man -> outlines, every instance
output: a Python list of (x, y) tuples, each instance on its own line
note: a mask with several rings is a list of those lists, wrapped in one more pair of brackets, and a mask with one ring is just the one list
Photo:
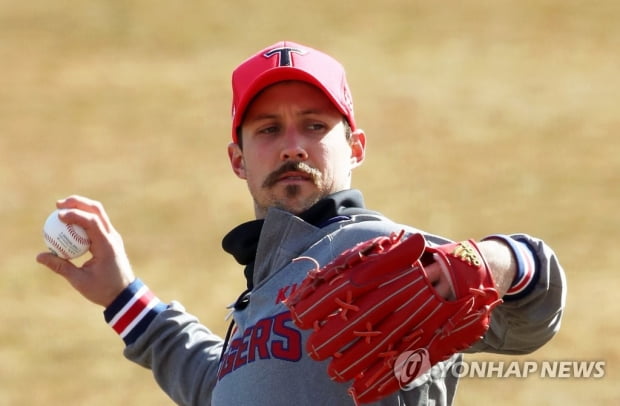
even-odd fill
[[(242, 63), (233, 73), (233, 110), (232, 141), (227, 150), (234, 174), (246, 181), (254, 203), (256, 219), (236, 227), (223, 239), (223, 247), (243, 266), (248, 288), (235, 303), (233, 311), (234, 325), (225, 341), (200, 324), (178, 303), (164, 304), (133, 274), (121, 240), (100, 203), (77, 195), (57, 202), (63, 221), (84, 226), (91, 240), (92, 259), (81, 268), (47, 253), (38, 255), (37, 260), (66, 278), (87, 299), (105, 307), (105, 319), (126, 342), (125, 357), (152, 370), (158, 383), (175, 402), (181, 405), (285, 405), (352, 404), (347, 384), (333, 382), (325, 371), (326, 363), (311, 360), (303, 349), (308, 332), (297, 329), (283, 301), (295, 290), (309, 270), (308, 264), (293, 259), (303, 256), (313, 258), (322, 266), (356, 243), (404, 229), (410, 234), (420, 230), (396, 223), (364, 207), (361, 192), (350, 189), (352, 171), (364, 161), (366, 134), (356, 126), (351, 97), (342, 65), (326, 54), (296, 43), (282, 42), (264, 49)], [(489, 266), (504, 303), (493, 309), (489, 332), (469, 350), (517, 354), (531, 352), (547, 342), (558, 331), (565, 299), (563, 272), (553, 251), (539, 239), (523, 234), (490, 236), (477, 243)], [(438, 374), (409, 389), (395, 392), (374, 403), (382, 405), (451, 405), (457, 384), (456, 374)], [(449, 300), (455, 293), (437, 263), (425, 269), (438, 294)], [(447, 239), (423, 233), (429, 245), (449, 244)], [(445, 370), (461, 359), (459, 354), (440, 364)]]

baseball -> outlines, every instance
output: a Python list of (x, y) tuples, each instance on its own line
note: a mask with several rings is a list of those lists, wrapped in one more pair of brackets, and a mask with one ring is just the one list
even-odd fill
[(90, 241), (84, 229), (78, 225), (62, 223), (58, 217), (59, 210), (54, 210), (49, 216), (45, 222), (43, 229), (44, 242), (52, 253), (64, 259), (69, 259), (76, 258), (87, 252), (90, 246)]

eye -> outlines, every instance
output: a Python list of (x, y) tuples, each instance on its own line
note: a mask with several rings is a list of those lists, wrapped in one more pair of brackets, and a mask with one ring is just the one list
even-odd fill
[(259, 128), (256, 133), (260, 135), (272, 135), (277, 134), (279, 130), (279, 126), (273, 125), (267, 125), (269, 126), (264, 126)]
[(324, 132), (327, 127), (324, 123), (316, 122), (312, 122), (307, 125), (307, 129), (310, 131), (315, 132)]

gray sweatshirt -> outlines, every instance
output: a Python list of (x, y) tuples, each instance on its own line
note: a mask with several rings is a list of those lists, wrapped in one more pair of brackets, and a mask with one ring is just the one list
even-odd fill
[[(286, 307), (281, 303), (295, 288), (314, 265), (306, 261), (291, 262), (299, 256), (310, 256), (324, 266), (345, 249), (374, 237), (404, 230), (408, 233), (421, 232), (414, 228), (393, 222), (379, 215), (362, 213), (336, 217), (333, 221), (317, 226), (287, 212), (271, 208), (262, 225), (248, 284), (252, 289), (243, 298), (244, 305), (233, 309), (234, 328), (223, 354), (224, 340), (211, 332), (177, 302), (163, 304), (139, 279), (130, 285), (105, 312), (105, 318), (124, 340), (127, 345), (124, 353), (127, 358), (151, 370), (162, 389), (179, 405), (263, 405), (267, 406), (292, 405), (354, 405), (347, 391), (351, 383), (337, 383), (330, 380), (326, 372), (328, 361), (316, 362), (307, 356), (303, 346), (309, 333), (296, 328)], [(519, 264), (519, 277), (504, 303), (493, 310), (489, 332), (468, 351), (512, 354), (528, 353), (543, 345), (558, 331), (565, 302), (565, 280), (563, 271), (551, 249), (541, 241), (525, 234), (495, 237), (509, 241)], [(402, 390), (372, 405), (451, 405), (457, 386), (458, 374), (448, 372), (460, 362), (462, 354), (457, 355), (437, 365), (411, 389)], [(429, 244), (443, 244), (450, 240), (423, 232)]]

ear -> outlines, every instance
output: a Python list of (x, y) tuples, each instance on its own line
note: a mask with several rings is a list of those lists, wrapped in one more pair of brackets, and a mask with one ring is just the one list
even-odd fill
[(232, 169), (236, 176), (242, 179), (247, 179), (246, 176), (244, 160), (242, 151), (238, 144), (234, 143), (230, 143), (227, 148), (229, 158)]
[(351, 135), (350, 143), (351, 149), (351, 158), (352, 168), (360, 166), (364, 160), (365, 156), (366, 141), (366, 137), (364, 131), (360, 129), (356, 129)]

